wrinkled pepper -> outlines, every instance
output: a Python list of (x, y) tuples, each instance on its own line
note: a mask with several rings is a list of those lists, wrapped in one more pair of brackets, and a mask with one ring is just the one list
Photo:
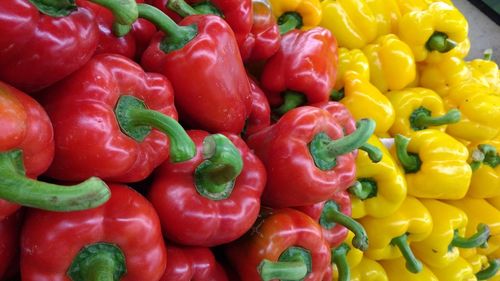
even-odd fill
[[(162, 31), (156, 34), (142, 56), (141, 65), (147, 70), (165, 75), (172, 84), (175, 94), (175, 104), (181, 120), (190, 126), (214, 132), (229, 132), (238, 134), (243, 130), (246, 119), (250, 113), (252, 104), (250, 85), (238, 49), (232, 30), (222, 18), (212, 15), (195, 15), (186, 17), (178, 25), (162, 12), (156, 8), (138, 3), (139, 17), (152, 21)], [(229, 68), (232, 75), (220, 75), (226, 73)]]
[(466, 195), (471, 179), (472, 171), (470, 166), (467, 162), (468, 158), (468, 150), (464, 145), (447, 134), (437, 130), (431, 129), (426, 129), (415, 132), (410, 139), (400, 135), (395, 135), (395, 144), (391, 151), (404, 170), (409, 195), (421, 198), (448, 199), (458, 199), (462, 198)]
[(238, 273), (241, 281), (248, 281), (261, 280), (265, 281), (276, 280), (299, 280), (310, 281), (315, 280), (319, 281), (324, 279), (331, 261), (330, 249), (327, 242), (323, 239), (321, 227), (309, 216), (297, 210), (284, 208), (279, 210), (267, 210), (267, 214), (263, 214), (254, 227), (243, 237), (225, 247), (225, 252), (229, 261)]
[(491, 91), (497, 94), (500, 94), (500, 73), (497, 65), (492, 59), (492, 49), (487, 49), (484, 54), (484, 57), (481, 59), (475, 59), (471, 61), (466, 62), (467, 66), (471, 70), (473, 78), (480, 82), (491, 89)]
[(273, 13), (277, 20), (280, 32), (282, 35), (291, 30), (298, 29), (308, 30), (316, 26), (320, 23), (322, 16), (322, 12), (319, 0), (269, 0)]
[(58, 213), (39, 210), (28, 210), (26, 217), (21, 238), (21, 274), (26, 281), (45, 280), (99, 280), (144, 281), (159, 280), (166, 267), (167, 256), (158, 216), (150, 203), (137, 192), (126, 186), (115, 184), (110, 184), (112, 196), (108, 202), (97, 208), (78, 212)]
[(430, 266), (429, 267), (433, 272), (439, 281), (450, 281), (463, 280), (474, 281), (478, 280), (474, 273), (471, 265), (462, 257), (458, 256), (459, 257), (445, 267), (437, 268)]
[[(86, 8), (77, 6), (74, 1), (18, 0), (5, 0), (0, 2), (0, 34), (2, 34), (0, 41), (0, 79), (27, 93), (32, 93), (48, 86), (60, 80), (81, 67), (91, 58), (98, 44), (98, 28), (95, 22), (95, 16), (92, 11)], [(132, 0), (119, 1), (115, 0), (94, 0), (99, 4), (105, 6), (112, 11), (116, 22), (120, 24), (132, 24), (137, 18), (136, 2)]]
[(377, 37), (388, 34), (392, 33), (396, 34), (397, 33), (399, 18), (401, 17), (401, 13), (397, 4), (397, 0), (364, 0), (369, 6), (376, 18), (377, 27), (378, 27)]
[(375, 123), (371, 120), (365, 119), (358, 122), (356, 131), (344, 137), (342, 127), (328, 111), (310, 106), (302, 106), (288, 112), (280, 118), (277, 123), (258, 132), (249, 137), (247, 143), (264, 163), (268, 176), (262, 199), (263, 204), (274, 207), (286, 207), (310, 205), (327, 200), (336, 192), (349, 187), (341, 185), (345, 178), (353, 178), (355, 174), (354, 158), (353, 151), (364, 144), (373, 132)]
[(378, 261), (383, 267), (386, 273), (389, 280), (396, 280), (419, 281), (440, 281), (429, 268), (425, 265), (422, 266), (422, 271), (415, 273), (408, 271), (405, 267), (406, 262), (404, 258), (395, 258), (397, 259), (384, 260)]
[(250, 114), (247, 119), (243, 133), (244, 136), (248, 136), (261, 130), (271, 125), (271, 111), (269, 103), (265, 94), (259, 86), (253, 79), (249, 78), (251, 88), (252, 98), (252, 108)]
[(396, 120), (388, 132), (393, 136), (400, 134), (406, 136), (411, 136), (416, 131), (422, 130), (430, 127), (444, 132), (447, 124), (456, 123), (460, 121), (461, 116), (460, 111), (456, 109), (451, 109), (445, 112), (445, 106), (443, 101), (439, 95), (433, 91), (425, 88), (408, 88), (400, 91), (392, 91), (386, 94), (395, 109)]
[(399, 209), (393, 214), (384, 218), (378, 218), (364, 217), (359, 220), (366, 230), (370, 241), (369, 249), (364, 253), (366, 257), (376, 260), (394, 259), (403, 256), (406, 261), (406, 267), (410, 272), (415, 273), (421, 272), (423, 267), (422, 262), (415, 257), (409, 244), (415, 241), (421, 241), (430, 235), (433, 225), (432, 217), (423, 204), (418, 199), (408, 196)]
[(421, 11), (427, 9), (430, 4), (438, 1), (440, 2), (444, 2), (450, 5), (454, 5), (453, 4), (451, 0), (396, 0), (397, 4), (402, 15), (412, 11)]
[(346, 73), (351, 71), (357, 73), (360, 79), (370, 81), (370, 74), (368, 58), (366, 56), (360, 49), (354, 49), (350, 50), (346, 48), (342, 47), (338, 49), (338, 63), (336, 81), (334, 86), (334, 90), (339, 90), (344, 88), (344, 77)]
[(173, 104), (173, 97), (171, 85), (165, 77), (154, 73), (145, 73), (138, 64), (123, 56), (110, 54), (102, 54), (96, 56), (79, 70), (56, 85), (47, 89), (42, 103), (53, 123), (55, 143), (55, 157), (47, 173), (51, 177), (63, 180), (79, 180), (95, 175), (111, 181), (124, 182), (133, 182), (147, 178), (155, 168), (168, 158), (173, 162), (185, 161), (193, 157), (195, 153), (194, 145), (176, 119), (177, 113)]
[(15, 271), (18, 270), (19, 241), (20, 233), (22, 222), (22, 211), (18, 211), (0, 220), (0, 280), (12, 280), (9, 275), (16, 273)]
[(368, 258), (364, 257), (358, 265), (351, 269), (351, 281), (389, 281), (388, 277), (384, 269), (380, 263)]
[(470, 186), (467, 195), (468, 197), (477, 198), (485, 198), (500, 197), (500, 140), (498, 141), (492, 140), (492, 141), (477, 143), (473, 143), (469, 146), (470, 162), (473, 171)]
[(230, 134), (226, 136), (219, 134), (209, 135), (206, 131), (188, 131), (189, 136), (195, 143), (197, 150), (195, 157), (182, 163), (170, 163), (166, 162), (159, 167), (149, 192), (149, 198), (159, 215), (164, 233), (169, 240), (185, 245), (192, 245), (209, 247), (233, 241), (244, 234), (253, 224), (259, 214), (260, 204), (260, 199), (266, 180), (265, 169), (261, 162), (248, 148), (238, 136)]

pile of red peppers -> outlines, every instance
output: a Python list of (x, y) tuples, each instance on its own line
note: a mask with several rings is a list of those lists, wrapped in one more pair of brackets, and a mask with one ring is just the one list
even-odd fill
[(375, 122), (370, 119), (355, 120), (342, 104), (329, 100), (337, 75), (337, 41), (330, 31), (321, 27), (303, 30), (296, 14), (277, 20), (266, 2), (246, 0), (168, 0), (1, 0), (0, 10), (0, 280), (144, 281), (167, 280), (292, 280), (321, 281), (332, 280), (333, 266), (342, 271), (341, 254), (347, 252), (345, 241), (349, 231), (353, 232), (352, 246), (365, 251), (369, 242), (363, 227), (351, 218), (351, 204), (347, 191), (356, 181), (355, 160), (359, 149), (368, 151), (373, 162), (380, 161), (380, 150), (365, 143), (374, 132)]

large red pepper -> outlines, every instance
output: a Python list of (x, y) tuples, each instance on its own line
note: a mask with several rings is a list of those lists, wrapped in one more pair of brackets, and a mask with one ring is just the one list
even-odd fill
[(232, 241), (243, 235), (253, 224), (258, 215), (260, 207), (260, 199), (266, 179), (265, 169), (259, 159), (255, 156), (238, 136), (230, 134), (226, 137), (220, 134), (210, 135), (203, 131), (189, 131), (189, 135), (195, 143), (197, 148), (197, 153), (194, 158), (183, 163), (174, 164), (164, 163), (158, 169), (149, 194), (150, 199), (159, 214), (165, 234), (168, 239), (185, 245), (214, 246)]
[(229, 280), (222, 266), (216, 260), (212, 252), (209, 248), (197, 247), (192, 247), (174, 246), (170, 244), (167, 244), (167, 252), (168, 260), (167, 267), (160, 281), (229, 281)]
[(18, 260), (16, 260), (19, 256), (19, 237), (21, 226), (21, 222), (22, 216), (21, 211), (19, 211), (1, 220), (0, 221), (0, 280), (10, 280), (8, 275), (15, 274), (18, 269)]
[[(21, 0), (1, 0), (0, 7), (0, 79), (22, 90), (30, 93), (48, 86), (60, 80), (85, 64), (92, 56), (97, 46), (98, 40), (98, 31), (94, 15), (89, 9), (76, 6), (73, 1)], [(132, 24), (137, 17), (137, 11), (134, 0), (119, 1), (115, 0), (95, 0), (95, 1), (113, 10), (116, 22), (123, 24)]]
[(304, 213), (291, 209), (270, 210), (259, 220), (255, 227), (240, 239), (228, 245), (225, 250), (229, 261), (238, 273), (241, 281), (270, 280), (289, 280), (320, 281), (328, 274), (331, 258), (329, 245), (323, 238), (320, 226), (312, 219)]
[(261, 79), (262, 86), (268, 96), (271, 107), (276, 107), (274, 111), (280, 116), (291, 109), (301, 105), (328, 101), (332, 89), (336, 80), (337, 66), (337, 43), (335, 38), (329, 30), (320, 27), (316, 27), (307, 31), (293, 30), (282, 36), (280, 48), (278, 52), (267, 61), (264, 67)]
[(245, 126), (244, 135), (248, 136), (267, 127), (271, 124), (270, 106), (264, 93), (253, 79), (249, 78), (250, 83), (252, 92), (252, 109), (250, 114), (246, 122)]
[(207, 130), (211, 132), (229, 132), (238, 134), (243, 130), (245, 122), (251, 110), (252, 104), (250, 85), (243, 65), (233, 33), (225, 21), (218, 16), (208, 15), (199, 15), (189, 16), (182, 20), (179, 26), (158, 10), (150, 6), (138, 4), (139, 15), (155, 22), (159, 28), (167, 34), (159, 33), (154, 37), (148, 49), (144, 52), (141, 63), (148, 70), (164, 74), (172, 83), (175, 93), (175, 103), (180, 115), (180, 120), (196, 128)]
[(308, 106), (302, 106), (288, 112), (280, 118), (277, 123), (250, 136), (247, 142), (257, 155), (265, 164), (268, 176), (267, 184), (262, 197), (263, 204), (275, 207), (288, 207), (309, 205), (327, 200), (337, 191), (349, 188), (341, 184), (347, 180), (355, 176), (354, 156), (351, 152), (364, 144), (373, 132), (375, 124), (372, 120), (364, 119), (358, 123), (358, 129), (344, 138), (343, 129), (327, 110)]
[(24, 281), (57, 280), (89, 281), (106, 280), (135, 281), (146, 281), (159, 280), (165, 270), (167, 259), (165, 245), (162, 237), (159, 219), (154, 209), (148, 201), (137, 192), (126, 186), (115, 184), (110, 184), (112, 196), (107, 203), (97, 208), (78, 212), (59, 213), (37, 210), (31, 210), (27, 212), (21, 238), (21, 274)]
[(45, 91), (44, 106), (53, 123), (55, 143), (55, 158), (47, 172), (51, 177), (63, 180), (78, 180), (92, 176), (97, 176), (111, 181), (124, 182), (140, 181), (150, 175), (152, 171), (169, 157), (174, 162), (190, 159), (195, 153), (194, 145), (180, 125), (176, 122), (177, 114), (174, 106), (171, 85), (164, 76), (153, 73), (145, 73), (138, 64), (123, 56), (110, 54), (102, 54), (96, 56), (75, 73)]
[(65, 187), (41, 182), (34, 180), (48, 168), (54, 156), (54, 147), (53, 130), (49, 118), (41, 105), (28, 95), (0, 81), (0, 198), (0, 221), (20, 208), (17, 204), (44, 209), (66, 211), (83, 209), (95, 207), (105, 202), (110, 196), (108, 187), (99, 179), (93, 178), (72, 187)]

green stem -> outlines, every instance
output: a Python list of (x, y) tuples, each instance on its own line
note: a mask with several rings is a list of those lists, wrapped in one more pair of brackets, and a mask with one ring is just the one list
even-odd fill
[(403, 167), (406, 173), (414, 173), (420, 171), (421, 161), (418, 154), (408, 153), (408, 147), (410, 139), (399, 134), (395, 136), (396, 153), (399, 161)]
[(288, 32), (295, 29), (299, 29), (303, 26), (303, 22), (302, 17), (299, 13), (295, 12), (286, 12), (279, 17), (277, 22), (279, 27), (280, 34), (283, 35)]
[(222, 18), (224, 18), (224, 16), (219, 9), (210, 2), (208, 1), (204, 1), (206, 2), (202, 2), (194, 4), (193, 7), (195, 10), (202, 14), (209, 14), (216, 15)]
[(455, 123), (459, 122), (461, 117), (461, 112), (457, 109), (452, 109), (448, 111), (445, 115), (438, 117), (432, 117), (430, 111), (424, 107), (420, 107), (413, 112), (410, 117), (410, 124), (412, 128), (416, 131), (425, 129), (431, 126), (438, 126)]
[(350, 248), (348, 244), (347, 243), (343, 243), (333, 250), (332, 251), (332, 259), (335, 264), (337, 268), (338, 274), (338, 281), (349, 281), (350, 279), (350, 270), (349, 265), (347, 259), (347, 254), (350, 250)]
[(462, 237), (459, 235), (457, 230), (455, 230), (454, 236), (452, 241), (449, 245), (453, 247), (466, 248), (473, 248), (480, 247), (486, 243), (489, 238), (490, 234), (490, 228), (485, 224), (478, 224), (476, 233), (468, 238)]
[(402, 254), (404, 258), (406, 261), (406, 268), (411, 272), (416, 274), (417, 273), (421, 272), (423, 267), (421, 262), (415, 257), (410, 247), (409, 246), (407, 239), (407, 233), (392, 239), (391, 241), (391, 245), (397, 246)]
[(312, 271), (312, 258), (310, 253), (305, 249), (297, 247), (290, 247), (281, 255), (277, 262), (273, 262), (266, 259), (261, 262), (258, 267), (258, 270), (263, 281), (267, 281), (276, 279), (293, 281), (294, 280), (302, 280)]
[(164, 133), (169, 137), (170, 145), (170, 160), (173, 162), (181, 162), (193, 158), (196, 153), (196, 149), (193, 142), (182, 127), (176, 120), (157, 111), (147, 109), (145, 103), (133, 96), (124, 95), (120, 97), (115, 109), (116, 118), (123, 132), (132, 138), (139, 142), (144, 140), (150, 132), (153, 127)]
[(339, 102), (340, 101), (345, 97), (345, 93), (343, 88), (339, 90), (332, 90), (330, 94), (330, 100)]
[(178, 14), (182, 17), (186, 17), (188, 16), (200, 14), (200, 12), (196, 10), (188, 4), (183, 0), (169, 0), (167, 4), (167, 7)]
[(74, 0), (29, 0), (29, 2), (35, 6), (38, 10), (40, 12), (46, 15), (53, 17), (64, 17), (69, 15), (78, 8)]
[(365, 151), (368, 155), (370, 159), (373, 163), (377, 163), (381, 161), (383, 156), (383, 155), (380, 149), (377, 147), (368, 143), (366, 143), (359, 147), (360, 150)]
[(375, 180), (366, 178), (360, 178), (353, 186), (349, 187), (348, 192), (361, 200), (364, 200), (377, 196), (378, 188), (377, 183)]
[(494, 277), (496, 275), (500, 268), (500, 259), (494, 259), (489, 261), (489, 265), (487, 268), (480, 271), (475, 274), (477, 279), (480, 280), (487, 280)]
[(212, 200), (221, 200), (229, 197), (233, 188), (236, 177), (241, 173), (243, 166), (243, 161), (240, 152), (228, 138), (220, 134), (216, 134), (205, 137), (203, 144), (203, 157), (205, 160), (199, 164), (195, 171), (195, 185), (198, 192), (203, 196)]
[(83, 247), (73, 260), (67, 272), (72, 281), (111, 281), (120, 280), (123, 275), (126, 274), (126, 268), (125, 257), (121, 249), (116, 245), (108, 243), (96, 243)]
[(483, 52), (483, 60), (491, 61), (492, 60), (493, 50), (494, 49), (489, 48), (487, 49)]
[(105, 7), (113, 13), (114, 17), (114, 21), (122, 25), (132, 25), (138, 18), (138, 8), (137, 4), (135, 0), (89, 0), (89, 1)]
[(104, 182), (98, 178), (92, 177), (81, 183), (71, 186), (63, 186), (42, 182), (28, 178), (25, 175), (22, 152), (21, 150), (13, 150), (0, 153), (0, 198), (15, 203), (25, 206), (35, 208), (52, 211), (73, 211), (84, 210), (94, 208), (99, 206), (106, 202), (111, 196), (110, 190)]
[(432, 36), (430, 37), (426, 43), (426, 48), (430, 51), (437, 51), (441, 53), (445, 53), (451, 50), (457, 46), (457, 43), (452, 40), (448, 38), (448, 35), (442, 32), (434, 32)]
[(294, 91), (288, 90), (283, 93), (283, 103), (278, 107), (273, 110), (273, 113), (277, 114), (279, 116), (283, 115), (287, 112), (293, 109), (306, 103), (307, 101), (306, 97), (304, 94)]
[(472, 161), (470, 164), (473, 171), (477, 170), (483, 163), (495, 169), (500, 163), (500, 156), (497, 152), (495, 147), (491, 145), (487, 144), (480, 144), (477, 148), (472, 151)]

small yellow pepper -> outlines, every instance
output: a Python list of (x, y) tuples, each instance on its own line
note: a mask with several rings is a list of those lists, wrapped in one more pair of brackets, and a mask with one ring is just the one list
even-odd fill
[(474, 78), (481, 83), (491, 89), (491, 91), (497, 94), (500, 94), (500, 72), (498, 66), (495, 62), (491, 60), (492, 50), (488, 49), (485, 54), (483, 59), (476, 59), (467, 62), (467, 65), (471, 71)]
[(437, 130), (431, 129), (426, 129), (413, 133), (411, 140), (401, 135), (395, 135), (395, 144), (391, 151), (404, 169), (407, 183), (408, 194), (421, 198), (448, 199), (459, 199), (464, 197), (467, 192), (471, 179), (472, 170), (467, 161), (468, 157), (468, 150), (464, 145), (447, 134)]
[(401, 16), (398, 5), (396, 0), (365, 0), (374, 14), (376, 18), (377, 26), (378, 28), (377, 37), (388, 34), (392, 33), (396, 34), (397, 32), (399, 19)]
[(369, 63), (367, 58), (361, 50), (357, 49), (350, 50), (346, 48), (338, 48), (338, 61), (336, 81), (334, 87), (335, 91), (344, 88), (344, 83), (345, 77), (344, 77), (347, 72), (356, 72), (359, 78), (365, 80), (370, 80), (370, 76)]
[(474, 143), (469, 146), (469, 149), (471, 157), (470, 163), (473, 171), (471, 182), (467, 196), (473, 198), (485, 198), (500, 197), (500, 141), (494, 140), (480, 143)]
[(500, 259), (488, 259), (488, 257), (484, 255), (479, 254), (475, 254), (467, 257), (464, 257), (467, 262), (471, 265), (473, 272), (478, 280), (491, 280), (491, 278), (495, 277), (499, 271), (500, 267)]
[(417, 281), (439, 281), (437, 277), (434, 274), (427, 266), (423, 265), (422, 267), (422, 271), (418, 273), (413, 273), (408, 271), (405, 267), (405, 260), (402, 258), (397, 258), (397, 259), (378, 261), (383, 267), (388, 276), (389, 280), (394, 280)]
[(393, 214), (384, 218), (380, 218), (364, 217), (358, 221), (364, 226), (370, 240), (369, 248), (365, 253), (366, 257), (376, 260), (389, 259), (397, 258), (403, 256), (406, 261), (406, 266), (409, 271), (416, 273), (422, 271), (422, 263), (415, 257), (410, 248), (411, 241), (420, 241), (424, 239), (431, 233), (433, 224), (431, 215), (419, 200), (413, 197), (406, 197), (400, 208)]
[(399, 90), (404, 88), (416, 79), (416, 64), (411, 50), (407, 44), (402, 41), (394, 34), (389, 34), (380, 37), (373, 43), (368, 45), (363, 48), (363, 51), (368, 59), (370, 67), (370, 80), (383, 94), (390, 90)]
[(351, 275), (350, 269), (357, 266), (361, 262), (363, 258), (363, 252), (352, 245), (352, 241), (354, 237), (354, 232), (349, 231), (347, 236), (343, 243), (336, 248), (332, 250), (332, 259), (333, 265), (332, 269), (335, 280), (349, 280), (349, 275)]
[[(283, 35), (288, 30), (296, 28), (309, 29), (315, 27), (320, 23), (322, 15), (320, 0), (269, 0), (274, 15), (280, 25), (280, 31)], [(288, 21), (288, 25), (284, 23)]]
[(408, 88), (400, 91), (391, 91), (386, 94), (395, 109), (396, 115), (395, 122), (388, 132), (392, 135), (401, 134), (406, 136), (410, 136), (416, 131), (422, 130), (430, 127), (444, 132), (447, 124), (459, 122), (460, 118), (460, 112), (454, 108), (446, 112), (443, 101), (440, 96), (430, 89), (422, 88)]
[(372, 136), (367, 143), (376, 147), (382, 152), (382, 157), (381, 161), (374, 163), (365, 151), (359, 151), (356, 161), (356, 177), (361, 186), (353, 186), (348, 190), (351, 194), (352, 218), (360, 218), (366, 216), (371, 216), (377, 218), (387, 217), (398, 210), (406, 197), (406, 182), (402, 171), (393, 159), (386, 147), (381, 143), (377, 137)]
[(350, 281), (388, 281), (388, 277), (383, 267), (377, 262), (364, 256), (360, 263), (355, 267), (351, 269), (351, 277)]
[(478, 280), (474, 273), (472, 268), (470, 264), (463, 258), (459, 256), (459, 257), (452, 262), (448, 266), (441, 268), (436, 268), (429, 266), (430, 269), (436, 276), (440, 281), (473, 281)]
[(425, 10), (409, 12), (402, 16), (399, 22), (398, 34), (402, 40), (408, 44), (414, 53), (416, 61), (425, 61), (430, 53), (446, 53), (468, 38), (468, 24), (466, 19), (456, 7), (442, 2), (436, 2), (429, 5)]
[(434, 91), (444, 98), (448, 95), (450, 88), (469, 80), (473, 79), (472, 73), (463, 60), (456, 57), (447, 57), (442, 59), (439, 63), (427, 64), (419, 64), (420, 78), (420, 84), (422, 87), (430, 89)]

